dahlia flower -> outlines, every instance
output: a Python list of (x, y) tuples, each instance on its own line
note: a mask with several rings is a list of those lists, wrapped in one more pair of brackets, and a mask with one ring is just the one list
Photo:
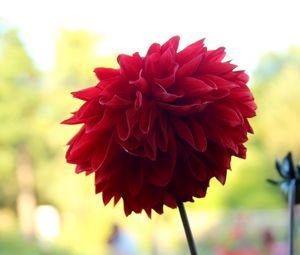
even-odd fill
[(87, 174), (94, 173), (96, 193), (102, 193), (103, 201), (106, 205), (113, 197), (115, 205), (122, 197), (126, 216), (133, 212), (140, 213), (143, 209), (150, 218), (152, 209), (161, 215), (164, 205), (173, 208), (177, 207), (176, 201), (193, 201), (194, 197), (199, 198), (204, 197), (211, 178), (215, 177), (224, 185), (226, 178), (226, 172), (230, 168), (231, 156), (246, 158), (246, 149), (244, 144), (247, 140), (247, 134), (253, 131), (247, 119), (255, 116), (256, 107), (253, 97), (247, 85), (248, 77), (244, 71), (235, 70), (236, 66), (229, 61), (224, 62), (225, 51), (223, 47), (209, 51), (204, 45), (204, 40), (199, 40), (178, 52), (179, 37), (175, 36), (162, 45), (154, 43), (150, 47), (145, 57), (136, 52), (131, 56), (122, 54), (118, 56), (119, 69), (98, 67), (94, 70), (99, 81), (97, 85), (72, 93), (73, 96), (84, 101), (83, 105), (63, 124), (83, 124), (78, 133), (70, 140), (66, 156), (67, 163), (76, 164), (76, 173), (84, 172)]

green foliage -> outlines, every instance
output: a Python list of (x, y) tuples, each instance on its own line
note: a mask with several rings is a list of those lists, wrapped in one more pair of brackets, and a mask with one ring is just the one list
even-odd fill
[(0, 163), (1, 186), (0, 191), (5, 195), (0, 197), (0, 207), (9, 205), (13, 207), (17, 191), (15, 175), (12, 175), (16, 167), (16, 155), (20, 145), (26, 145), (28, 150), (34, 149), (31, 146), (38, 140), (40, 140), (40, 133), (36, 128), (35, 124), (38, 120), (36, 117), (36, 110), (39, 103), (39, 99), (37, 95), (37, 83), (39, 74), (33, 65), (29, 56), (26, 52), (19, 38), (16, 30), (8, 29), (0, 37), (0, 44), (2, 51), (0, 55), (0, 117), (1, 121), (0, 130), (0, 150), (4, 158)]
[[(300, 146), (299, 148), (300, 138), (299, 126), (300, 120), (300, 49), (292, 46), (287, 52), (280, 54), (272, 54), (270, 58), (269, 62), (263, 61), (258, 67), (254, 79), (255, 82), (257, 76), (257, 83), (254, 82), (254, 89), (258, 106), (257, 118), (254, 120), (256, 133), (256, 140), (260, 142), (263, 150), (268, 158), (273, 157), (281, 157), (287, 153), (287, 151), (292, 151), (296, 158), (300, 158)], [(263, 70), (269, 68), (272, 72), (271, 76), (264, 74)], [(271, 66), (277, 66), (273, 70)]]
[(94, 79), (94, 75), (93, 70), (97, 65), (98, 60), (96, 54), (97, 42), (99, 42), (99, 37), (93, 34), (83, 30), (78, 31), (74, 31), (62, 30), (61, 35), (57, 43), (56, 61), (55, 70), (55, 77), (57, 82), (59, 86), (65, 86), (72, 89), (81, 87), (86, 86), (91, 83)]
[(68, 251), (67, 251), (60, 249), (55, 248), (48, 245), (43, 247), (44, 246), (38, 243), (38, 242), (33, 240), (31, 241), (24, 241), (18, 233), (5, 233), (5, 235), (4, 236), (2, 232), (1, 234), (0, 239), (0, 255), (14, 255), (18, 254), (27, 255), (43, 255), (47, 254), (56, 255), (70, 255), (72, 254)]

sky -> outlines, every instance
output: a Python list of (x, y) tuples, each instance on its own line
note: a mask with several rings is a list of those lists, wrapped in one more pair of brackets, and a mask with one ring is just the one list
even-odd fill
[(86, 0), (82, 1), (58, 0), (47, 1), (41, 0), (0, 0), (0, 18), (10, 25), (18, 28), (22, 39), (33, 59), (41, 69), (49, 69), (54, 63), (56, 41), (62, 28), (75, 30), (80, 29), (86, 29), (102, 35), (104, 39), (99, 48), (99, 55), (109, 55), (115, 53), (124, 53), (131, 54), (137, 51), (144, 53), (151, 43), (156, 42), (162, 43), (174, 35), (180, 35), (182, 48), (193, 42), (202, 38), (206, 38), (206, 44), (209, 49), (214, 49), (221, 46), (225, 46), (227, 50), (227, 58), (230, 59), (242, 69), (253, 71), (262, 54), (272, 51), (284, 51), (291, 45), (300, 45), (300, 0), (251, 0), (246, 1), (236, 0), (148, 0)]

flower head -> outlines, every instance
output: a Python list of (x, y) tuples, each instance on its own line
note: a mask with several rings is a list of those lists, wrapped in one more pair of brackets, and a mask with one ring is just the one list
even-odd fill
[(211, 178), (216, 177), (221, 183), (225, 183), (227, 169), (229, 169), (232, 155), (245, 159), (246, 149), (243, 144), (247, 141), (247, 132), (253, 132), (247, 119), (255, 116), (256, 107), (252, 94), (247, 86), (248, 76), (242, 71), (235, 71), (236, 66), (229, 62), (221, 62), (225, 55), (224, 47), (209, 51), (204, 45), (204, 40), (200, 40), (177, 52), (179, 37), (175, 36), (162, 45), (153, 43), (144, 57), (135, 52), (132, 56), (122, 54), (118, 56), (119, 69), (103, 68), (96, 68), (95, 73), (100, 82), (96, 85), (71, 94), (85, 102), (69, 119), (64, 121), (65, 124), (83, 124), (82, 129), (71, 139), (66, 156), (67, 162), (77, 165), (76, 172), (94, 173), (96, 193), (102, 193), (104, 203), (107, 204), (113, 197), (116, 204), (121, 197), (124, 202), (124, 211), (127, 216), (133, 211), (139, 214), (143, 209), (150, 217), (152, 209), (159, 213), (163, 213), (163, 204), (175, 209), (177, 199), (184, 201), (193, 201), (193, 197), (204, 197)]
[(288, 198), (291, 187), (294, 183), (295, 181), (296, 189), (296, 201), (295, 199), (296, 204), (300, 204), (300, 166), (295, 166), (291, 152), (290, 152), (280, 161), (281, 160), (276, 160), (276, 165), (275, 163), (276, 169), (277, 171), (282, 178), (282, 180), (277, 180), (279, 181), (268, 179), (266, 180), (272, 184), (277, 185), (278, 185), (283, 193), (285, 194), (287, 198)]

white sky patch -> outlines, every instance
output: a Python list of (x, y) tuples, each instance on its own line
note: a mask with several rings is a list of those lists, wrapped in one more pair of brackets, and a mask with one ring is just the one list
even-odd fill
[(278, 51), (286, 49), (289, 45), (300, 45), (300, 17), (299, 13), (300, 1), (296, 0), (254, 0), (250, 1), (230, 0), (179, 0), (96, 0), (72, 1), (68, 0), (62, 1), (55, 0), (51, 1), (31, 0), (22, 1), (14, 0), (0, 0), (0, 17), (12, 25), (18, 27), (28, 50), (39, 67), (43, 69), (49, 68), (54, 64), (55, 44), (60, 28), (75, 29), (87, 29), (104, 36), (105, 39), (102, 44), (103, 49), (98, 51), (102, 54), (109, 55), (116, 52), (129, 54), (138, 51), (144, 54), (151, 43), (156, 42), (162, 43), (174, 35), (181, 35), (181, 48), (205, 36), (207, 48), (212, 49), (222, 46), (226, 47), (229, 59), (233, 59), (233, 63), (238, 64), (241, 69), (252, 71), (262, 53), (274, 50)]

